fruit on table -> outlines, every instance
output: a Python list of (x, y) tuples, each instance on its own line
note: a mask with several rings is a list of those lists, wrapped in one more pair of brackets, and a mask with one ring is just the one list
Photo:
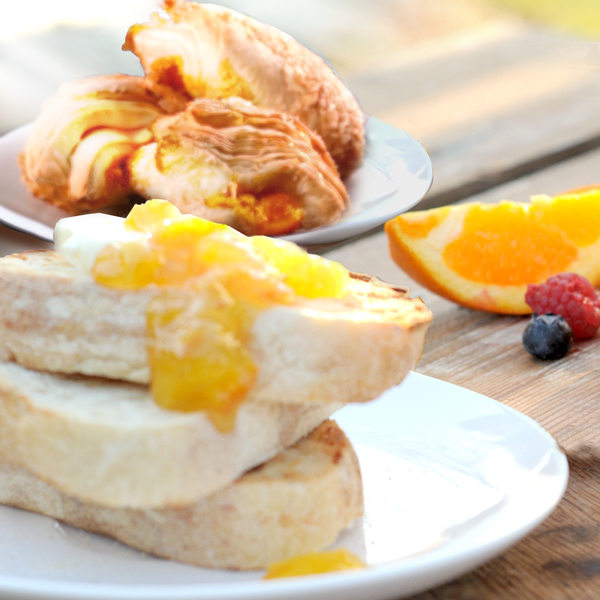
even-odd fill
[(562, 316), (568, 323), (572, 331), (575, 340), (589, 339), (595, 336), (600, 325), (600, 300), (595, 289), (588, 280), (581, 276), (573, 273), (562, 273), (549, 278), (546, 282), (539, 285), (530, 284), (525, 295), (526, 302), (534, 312), (539, 314), (552, 313)]
[(583, 275), (594, 285), (600, 284), (600, 188), (580, 190), (553, 197), (536, 196), (524, 204), (505, 201), (495, 204), (471, 203), (402, 214), (385, 225), (391, 255), (397, 264), (418, 282), (439, 295), (471, 308), (509, 314), (527, 314), (532, 311), (525, 301), (526, 285), (543, 282), (550, 276), (567, 271)]
[(573, 333), (568, 323), (562, 316), (549, 313), (541, 315), (534, 314), (531, 320), (523, 332), (523, 344), (526, 350), (532, 355), (543, 360), (553, 360), (562, 358), (567, 354), (573, 345)]

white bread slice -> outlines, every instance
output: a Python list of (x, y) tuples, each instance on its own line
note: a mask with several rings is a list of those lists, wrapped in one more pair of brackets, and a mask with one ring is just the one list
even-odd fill
[[(350, 292), (342, 299), (303, 300), (292, 306), (279, 306), (262, 311), (253, 325), (249, 350), (259, 370), (257, 382), (248, 395), (247, 400), (294, 403), (329, 402), (333, 397), (347, 403), (371, 400), (390, 387), (399, 383), (415, 365), (422, 352), (425, 334), (432, 316), (420, 299), (410, 299), (403, 288), (393, 288), (366, 276), (352, 277)], [(156, 291), (123, 292), (97, 285), (91, 278), (78, 274), (75, 268), (53, 251), (33, 251), (0, 258), (0, 357), (4, 360), (13, 360), (31, 369), (91, 375), (148, 383), (150, 378), (146, 347), (146, 306)]]
[(0, 454), (13, 464), (22, 467), (63, 492), (83, 500), (115, 507), (156, 507), (188, 504), (228, 485), (247, 470), (269, 459), (304, 436), (342, 406), (341, 402), (307, 405), (252, 402), (244, 403), (237, 416), (235, 428), (229, 433), (218, 432), (203, 412), (183, 413), (164, 410), (154, 402), (146, 386), (90, 377), (61, 375), (30, 371), (16, 363), (0, 363)]
[(361, 479), (357, 458), (347, 438), (334, 422), (326, 421), (307, 437), (291, 448), (246, 474), (225, 489), (186, 506), (155, 510), (113, 509), (79, 501), (61, 492), (24, 470), (0, 461), (0, 503), (44, 514), (80, 528), (113, 537), (133, 547), (158, 556), (205, 567), (240, 569), (263, 568), (273, 562), (296, 555), (319, 550), (333, 542), (341, 531), (362, 514), (363, 504)]

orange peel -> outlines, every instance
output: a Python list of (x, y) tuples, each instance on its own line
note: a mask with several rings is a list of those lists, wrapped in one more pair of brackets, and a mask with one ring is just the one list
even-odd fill
[(532, 311), (523, 300), (528, 284), (541, 282), (558, 272), (574, 272), (584, 276), (595, 286), (600, 284), (600, 187), (585, 187), (556, 196), (533, 196), (529, 203), (501, 202), (497, 204), (470, 203), (402, 214), (385, 224), (391, 257), (413, 279), (437, 294), (469, 308), (508, 314), (527, 314)]

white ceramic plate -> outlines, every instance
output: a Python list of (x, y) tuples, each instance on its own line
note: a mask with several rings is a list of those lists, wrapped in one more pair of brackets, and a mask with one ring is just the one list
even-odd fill
[(204, 570), (143, 555), (113, 541), (58, 524), (52, 519), (0, 506), (0, 597), (27, 599), (136, 600), (300, 600), (379, 600), (404, 597), (450, 580), (488, 560), (522, 538), (549, 515), (563, 496), (568, 477), (567, 461), (553, 438), (531, 419), (491, 399), (432, 378), (411, 373), (404, 383), (368, 405), (346, 407), (335, 416), (352, 441), (360, 458), (365, 488), (366, 516), (336, 542), (354, 552), (370, 565), (367, 569), (355, 572), (266, 581), (261, 581), (261, 572), (243, 573)]
[[(332, 225), (283, 237), (305, 246), (339, 242), (370, 230), (414, 206), (426, 195), (432, 183), (433, 176), (431, 162), (427, 153), (419, 143), (406, 133), (372, 117), (367, 120), (365, 127), (366, 142), (365, 157), (362, 165), (346, 182), (350, 197), (350, 205), (339, 222)], [(24, 145), (30, 125), (19, 128), (0, 138), (0, 222), (12, 228), (28, 233), (46, 241), (52, 241), (53, 227), (59, 219), (69, 215), (64, 211), (53, 207), (31, 195), (21, 181), (17, 158)]]

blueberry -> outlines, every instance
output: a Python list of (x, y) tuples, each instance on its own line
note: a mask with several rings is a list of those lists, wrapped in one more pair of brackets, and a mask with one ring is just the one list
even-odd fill
[(564, 357), (569, 351), (573, 345), (573, 334), (571, 328), (567, 322), (562, 316), (549, 313), (542, 315), (538, 315), (534, 313), (531, 320), (523, 332), (523, 344), (525, 348), (531, 355), (544, 360), (552, 360)]

